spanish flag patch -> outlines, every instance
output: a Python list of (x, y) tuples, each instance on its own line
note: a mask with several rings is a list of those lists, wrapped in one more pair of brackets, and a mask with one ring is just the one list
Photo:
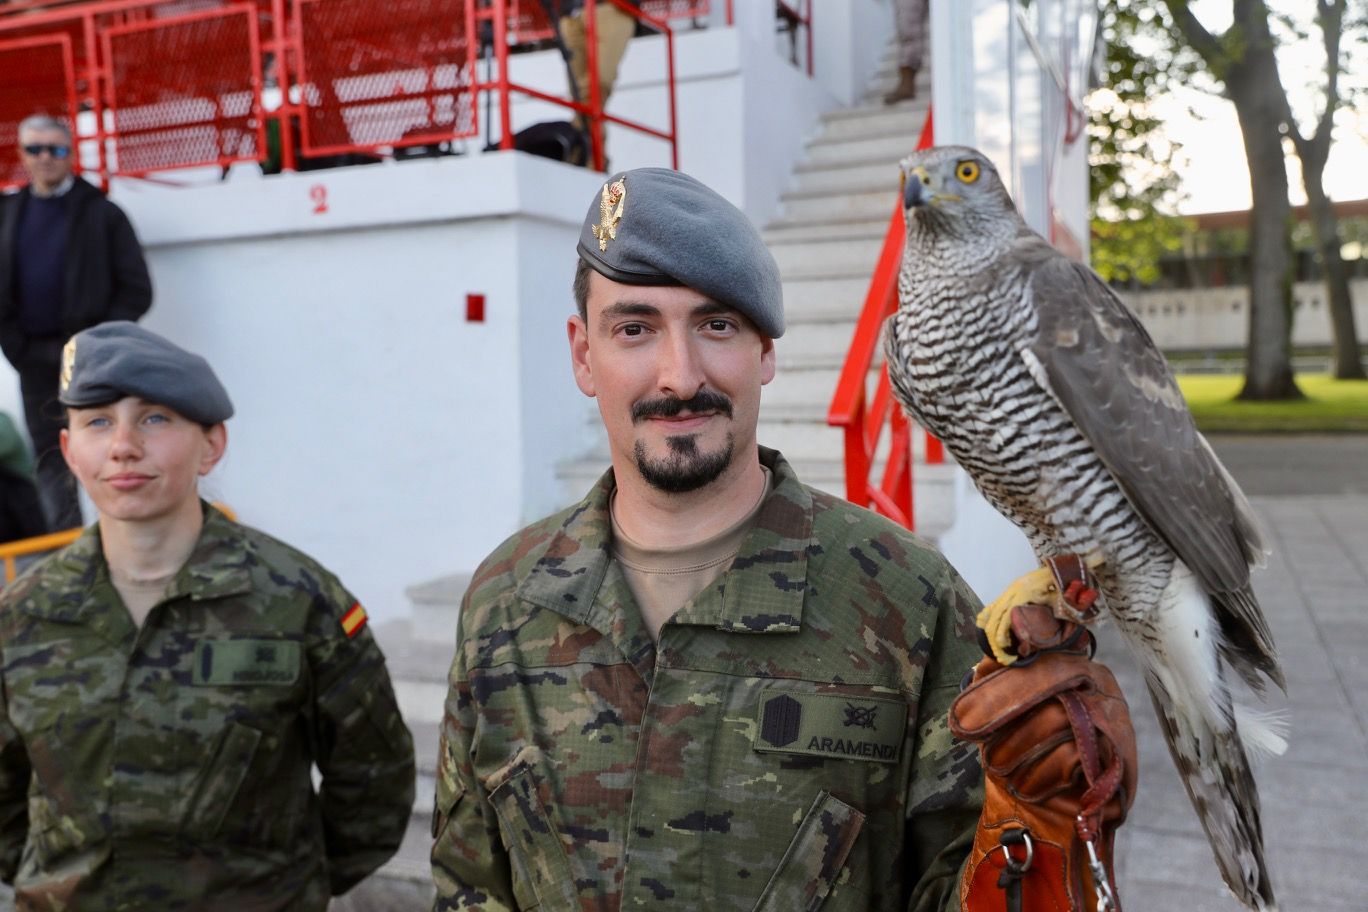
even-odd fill
[(367, 615), (363, 607), (357, 602), (343, 615), (340, 622), (343, 630), (349, 638), (353, 637), (366, 625)]

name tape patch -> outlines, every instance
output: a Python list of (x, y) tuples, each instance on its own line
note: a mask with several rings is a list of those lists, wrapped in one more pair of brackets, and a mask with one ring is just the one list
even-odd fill
[(197, 643), (192, 678), (194, 685), (217, 686), (246, 685), (291, 685), (299, 678), (301, 664), (300, 644), (294, 641), (279, 639), (220, 639), (202, 641)]
[(900, 759), (907, 716), (907, 705), (901, 700), (849, 696), (837, 694), (769, 693), (760, 700), (753, 749), (760, 752), (773, 752), (896, 764)]

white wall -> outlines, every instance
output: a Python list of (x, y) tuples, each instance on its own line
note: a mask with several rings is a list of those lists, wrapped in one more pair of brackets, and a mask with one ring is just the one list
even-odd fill
[[(1173, 350), (1242, 349), (1248, 336), (1249, 292), (1243, 285), (1218, 288), (1159, 290), (1120, 293), (1122, 298), (1140, 318), (1159, 347)], [(1293, 319), (1292, 342), (1294, 346), (1323, 346), (1332, 343), (1332, 332), (1324, 282), (1300, 282), (1293, 285)], [(1368, 278), (1351, 280), (1350, 288), (1359, 340), (1368, 346)]]
[(870, 78), (891, 46), (894, 29), (892, 0), (825, 0), (816, 5), (814, 17), (814, 76), (841, 105), (852, 106), (862, 101)]

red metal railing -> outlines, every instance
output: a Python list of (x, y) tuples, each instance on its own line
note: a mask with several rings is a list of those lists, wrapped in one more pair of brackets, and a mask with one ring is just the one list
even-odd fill
[[(895, 207), (827, 417), (828, 424), (844, 428), (844, 453), (847, 499), (870, 508), (911, 529), (915, 527), (911, 424), (893, 399), (886, 364), (881, 366), (872, 397), (868, 396), (868, 383), (884, 320), (897, 309), (897, 283), (905, 237), (905, 219), (900, 200)], [(870, 479), (885, 426), (890, 429), (889, 448), (882, 479), (876, 484)], [(943, 463), (943, 450), (939, 441), (925, 434), (925, 458), (927, 463)], [(929, 110), (916, 148), (929, 148), (934, 143), (932, 114)]]
[[(586, 62), (590, 97), (582, 102), (555, 96), (526, 85), (514, 82), (509, 77), (508, 6), (499, 2), (476, 12), (477, 20), (488, 19), (492, 25), (494, 52), (498, 76), (493, 80), (476, 84), (479, 90), (496, 90), (500, 96), (500, 149), (514, 148), (510, 101), (513, 92), (565, 107), (584, 115), (589, 124), (592, 167), (602, 171), (605, 162), (603, 136), (604, 123), (614, 123), (667, 141), (671, 148), (671, 167), (678, 169), (676, 82), (673, 32), (666, 20), (648, 14), (644, 8), (638, 9), (623, 0), (584, 0)], [(610, 3), (664, 35), (666, 44), (668, 128), (662, 129), (609, 114), (603, 111), (599, 79), (596, 14), (599, 4)]]
[[(577, 102), (512, 81), (507, 61), (523, 27), (552, 27), (536, 0), (162, 0), (111, 0), (41, 4), (25, 1), (0, 7), (0, 187), (21, 183), (14, 129), (23, 118), (38, 112), (69, 119), (77, 136), (76, 168), (94, 168), (105, 183), (112, 174), (144, 176), (154, 171), (267, 158), (267, 122), (276, 121), (282, 167), (293, 170), (298, 156), (377, 151), (478, 135), (476, 95), (482, 91), (499, 93), (500, 148), (513, 148), (511, 101), (515, 92), (577, 111), (589, 122), (594, 165), (603, 167), (603, 125), (613, 123), (669, 142), (672, 164), (678, 167), (673, 34), (666, 19), (707, 13), (707, 0), (647, 0), (640, 11), (621, 0), (585, 0), (589, 98)], [(666, 37), (668, 123), (657, 127), (605, 113), (599, 98), (594, 12), (601, 3), (613, 3)], [(476, 78), (477, 23), (489, 22), (497, 72), (486, 82)], [(269, 76), (279, 94), (279, 107), (267, 112), (262, 97)]]
[(293, 81), (300, 97), (289, 113), (299, 117), (301, 151), (312, 156), (403, 147), (477, 135), (475, 110), (475, 30), (472, 3), (454, 4), (448, 0), (394, 0), (380, 4), (370, 0), (294, 0), (290, 34)]
[(241, 6), (209, 9), (171, 18), (134, 21), (104, 29), (101, 33), (105, 102), (118, 172), (132, 177), (178, 168), (258, 160), (265, 145), (261, 95), (262, 75), (255, 8)]

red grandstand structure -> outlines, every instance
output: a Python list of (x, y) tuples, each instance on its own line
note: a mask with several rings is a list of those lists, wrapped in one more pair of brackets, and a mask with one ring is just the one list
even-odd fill
[[(554, 24), (540, 0), (343, 0), (20, 0), (0, 7), (0, 69), (7, 75), (0, 93), (0, 188), (21, 183), (14, 130), (24, 117), (41, 112), (70, 121), (78, 145), (77, 168), (95, 172), (104, 185), (112, 175), (145, 177), (177, 169), (279, 158), (284, 170), (294, 169), (300, 158), (351, 153), (381, 153), (479, 135), (477, 95), (486, 91), (497, 97), (500, 148), (513, 148), (510, 103), (516, 93), (561, 106), (587, 118), (594, 165), (603, 167), (602, 131), (609, 122), (668, 142), (677, 165), (673, 20), (705, 18), (711, 11), (709, 0), (644, 0), (639, 9), (621, 0), (585, 0), (591, 96), (579, 102), (516, 83), (509, 76), (509, 54), (541, 46), (554, 36)], [(605, 113), (597, 89), (596, 41), (592, 40), (596, 8), (611, 2), (665, 38), (669, 103), (664, 124), (646, 124)], [(480, 79), (476, 63), (482, 52), (490, 62), (488, 78)]]

